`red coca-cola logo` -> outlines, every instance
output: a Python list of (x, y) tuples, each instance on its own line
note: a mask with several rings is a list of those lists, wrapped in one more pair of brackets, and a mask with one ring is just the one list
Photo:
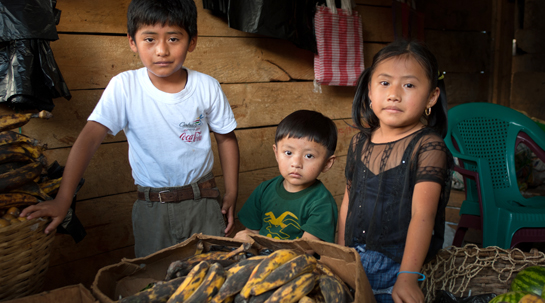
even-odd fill
[(180, 135), (180, 139), (186, 142), (194, 142), (201, 141), (202, 139), (202, 135), (200, 131), (198, 131), (192, 134), (189, 134), (185, 132)]

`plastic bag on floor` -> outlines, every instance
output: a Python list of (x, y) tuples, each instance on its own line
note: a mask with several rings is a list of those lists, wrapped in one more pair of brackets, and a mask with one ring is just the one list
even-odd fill
[(447, 291), (441, 290), (437, 292), (435, 299), (432, 303), (487, 303), (495, 297), (497, 295), (492, 293), (490, 294), (482, 294), (478, 295), (459, 298), (456, 297), (451, 293)]

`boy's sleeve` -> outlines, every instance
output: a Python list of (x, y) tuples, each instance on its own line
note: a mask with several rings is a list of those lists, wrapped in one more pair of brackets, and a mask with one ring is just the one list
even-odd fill
[(230, 105), (224, 93), (221, 88), (220, 84), (216, 80), (216, 87), (214, 95), (212, 98), (213, 99), (210, 110), (207, 112), (208, 122), (210, 129), (214, 132), (221, 134), (226, 134), (232, 131), (236, 128), (237, 124), (233, 113)]
[(254, 230), (260, 230), (262, 225), (261, 204), (262, 184), (260, 184), (252, 193), (251, 195), (244, 204), (241, 209), (238, 213), (238, 219), (246, 228)]
[(338, 211), (336, 203), (332, 196), (316, 200), (311, 209), (309, 218), (302, 227), (303, 230), (324, 241), (334, 243), (335, 241), (335, 233), (337, 225)]
[(124, 93), (123, 85), (120, 76), (117, 76), (112, 78), (103, 93), (99, 101), (91, 114), (88, 118), (88, 121), (98, 122), (108, 128), (110, 135), (115, 135), (125, 127), (127, 123), (127, 118), (125, 114), (125, 101), (126, 97)]

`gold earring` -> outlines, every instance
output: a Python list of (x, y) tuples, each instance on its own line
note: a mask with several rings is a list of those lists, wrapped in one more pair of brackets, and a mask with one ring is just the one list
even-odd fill
[(371, 109), (372, 107), (372, 101), (370, 101), (369, 106)]
[(425, 111), (426, 116), (429, 116), (431, 113), (431, 106), (429, 109), (428, 107)]

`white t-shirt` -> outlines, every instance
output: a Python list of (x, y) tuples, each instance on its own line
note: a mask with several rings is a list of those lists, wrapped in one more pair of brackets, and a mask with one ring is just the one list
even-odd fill
[(207, 75), (187, 69), (188, 77), (185, 88), (177, 93), (168, 93), (161, 91), (154, 86), (149, 78), (146, 67), (121, 73), (111, 79), (102, 96), (88, 120), (97, 122), (108, 128), (110, 134), (115, 135), (121, 130), (125, 132), (129, 145), (129, 160), (136, 185), (154, 187), (167, 187), (187, 185), (196, 181), (212, 170), (214, 157), (211, 148), (210, 130), (220, 134), (225, 134), (234, 130), (237, 124), (230, 106), (217, 80)]

